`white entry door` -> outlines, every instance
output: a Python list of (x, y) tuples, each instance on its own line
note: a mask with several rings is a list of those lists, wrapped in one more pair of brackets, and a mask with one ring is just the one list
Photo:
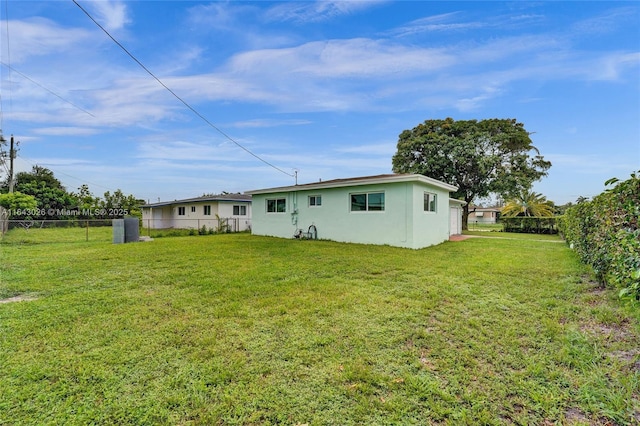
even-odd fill
[(456, 207), (450, 207), (450, 235), (456, 235), (461, 234), (461, 230), (460, 215), (459, 213), (460, 209)]

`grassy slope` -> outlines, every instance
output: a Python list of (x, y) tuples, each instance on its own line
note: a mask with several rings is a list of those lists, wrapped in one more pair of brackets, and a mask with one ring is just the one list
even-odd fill
[(417, 251), (385, 247), (262, 238), (245, 234), (157, 239), (150, 243), (110, 245), (108, 233), (87, 243), (17, 243), (38, 240), (33, 232), (28, 238), (8, 236), (0, 247), (0, 296), (24, 293), (39, 296), (39, 300), (0, 305), (0, 423), (118, 424), (399, 424), (449, 423), (454, 424), (538, 424), (547, 421), (594, 425), (609, 419), (620, 424), (639, 420), (638, 320), (625, 311), (609, 293), (594, 289), (571, 252), (562, 243), (478, 238)]

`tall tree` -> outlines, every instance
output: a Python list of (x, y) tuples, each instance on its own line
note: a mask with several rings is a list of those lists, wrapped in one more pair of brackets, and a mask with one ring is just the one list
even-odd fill
[(116, 209), (126, 211), (128, 216), (129, 215), (142, 217), (140, 206), (145, 204), (144, 200), (137, 199), (132, 195), (125, 195), (119, 188), (112, 194), (108, 191), (104, 193), (104, 199), (100, 200), (100, 204), (103, 209)]
[(53, 171), (42, 166), (34, 165), (32, 168), (31, 172), (21, 172), (16, 175), (16, 185), (27, 185), (33, 182), (44, 182), (46, 187), (66, 191), (65, 187), (62, 184), (54, 175)]
[(35, 165), (30, 172), (22, 172), (17, 174), (16, 179), (16, 191), (33, 196), (37, 201), (39, 209), (45, 212), (48, 218), (62, 218), (67, 217), (63, 214), (57, 214), (61, 211), (65, 211), (75, 207), (77, 203), (76, 199), (66, 191), (66, 189), (59, 180), (55, 177), (53, 172), (47, 168)]
[(79, 217), (84, 219), (91, 218), (100, 206), (100, 198), (93, 195), (89, 188), (87, 184), (82, 184), (78, 189), (78, 191), (70, 194), (76, 199), (77, 210), (80, 212)]
[(546, 175), (551, 163), (545, 160), (533, 145), (529, 135), (522, 124), (513, 119), (459, 120), (448, 119), (428, 120), (410, 130), (403, 131), (399, 136), (397, 151), (392, 159), (393, 171), (397, 173), (413, 173), (422, 174), (459, 187), (454, 196), (467, 202), (463, 209), (463, 229), (468, 229), (468, 206), (474, 199), (488, 196), (493, 193), (507, 199), (530, 188), (532, 183)]

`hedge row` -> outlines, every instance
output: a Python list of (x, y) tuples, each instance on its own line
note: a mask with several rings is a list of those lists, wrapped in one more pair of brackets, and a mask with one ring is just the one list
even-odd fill
[(640, 172), (631, 174), (631, 179), (622, 182), (615, 179), (606, 182), (607, 186), (616, 185), (589, 201), (581, 202), (567, 210), (564, 216), (559, 222), (559, 228), (565, 239), (578, 254), (583, 262), (591, 265), (600, 283), (620, 287), (620, 296), (630, 296), (640, 300), (640, 231), (639, 227), (640, 207)]
[(500, 219), (503, 224), (503, 230), (506, 232), (543, 234), (555, 234), (559, 232), (556, 226), (556, 217), (536, 217), (526, 216), (504, 217), (504, 216)]

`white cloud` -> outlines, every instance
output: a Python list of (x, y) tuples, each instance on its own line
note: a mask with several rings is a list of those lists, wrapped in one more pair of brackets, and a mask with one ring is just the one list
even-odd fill
[(90, 8), (94, 9), (97, 15), (96, 20), (108, 30), (118, 30), (124, 28), (127, 24), (131, 23), (131, 19), (127, 16), (127, 7), (125, 3), (121, 1), (110, 1), (103, 0), (99, 1), (93, 1), (88, 4)]
[[(614, 81), (619, 80), (627, 69), (634, 67), (637, 69), (640, 65), (640, 52), (629, 53), (614, 52), (608, 55), (605, 55), (593, 63), (587, 74), (588, 77), (595, 80), (603, 80)], [(637, 79), (637, 73), (632, 77)]]
[(261, 12), (258, 8), (237, 2), (223, 1), (215, 1), (205, 5), (202, 4), (191, 7), (188, 11), (188, 23), (200, 29), (207, 30), (214, 30), (218, 31), (222, 30), (235, 32), (241, 24), (243, 16)]
[(629, 6), (631, 7), (625, 7), (613, 8), (602, 13), (600, 15), (581, 20), (573, 24), (570, 29), (573, 34), (581, 37), (585, 36), (592, 37), (597, 37), (603, 34), (614, 32), (619, 28), (621, 22), (636, 22), (638, 17), (638, 8)]
[(334, 150), (339, 153), (344, 153), (373, 156), (383, 156), (388, 159), (391, 159), (396, 150), (396, 146), (395, 143), (383, 142), (382, 143), (378, 143), (362, 145), (355, 145), (343, 147), (339, 147)]
[(354, 39), (319, 41), (309, 42), (290, 48), (257, 50), (238, 54), (230, 60), (227, 67), (229, 73), (247, 75), (265, 75), (269, 78), (281, 78), (285, 72), (287, 78), (347, 78), (360, 77), (379, 78), (405, 74), (431, 72), (453, 64), (456, 58), (442, 49), (410, 47), (381, 40), (358, 38)]
[(467, 19), (465, 13), (457, 11), (420, 18), (394, 29), (389, 31), (388, 34), (401, 37), (418, 35), (424, 33), (444, 32), (455, 33), (461, 33), (476, 30), (498, 28), (502, 30), (518, 27), (530, 26), (544, 19), (544, 16), (537, 14), (499, 15), (488, 17), (485, 16), (480, 20)]
[(630, 171), (637, 169), (637, 165), (627, 161), (630, 159), (616, 158), (604, 158), (600, 155), (588, 154), (572, 154), (553, 153), (544, 155), (545, 159), (552, 162), (552, 170), (556, 169), (561, 170), (566, 174), (570, 173), (574, 174), (595, 175), (611, 174), (612, 176), (621, 173), (626, 175)]
[(72, 127), (46, 127), (42, 128), (37, 128), (32, 131), (36, 134), (43, 135), (48, 135), (65, 136), (63, 135), (84, 136), (93, 135), (99, 133), (99, 130), (94, 128)]
[[(221, 137), (211, 142), (167, 141), (145, 141), (137, 144), (137, 152), (134, 156), (149, 164), (152, 162), (156, 165), (158, 161), (166, 161), (178, 167), (190, 167), (194, 168), (200, 165), (207, 165), (215, 164), (220, 165), (233, 163), (237, 165), (246, 162), (251, 163), (255, 163), (255, 158), (250, 155), (237, 145), (230, 141), (224, 140)], [(242, 146), (255, 149), (250, 141), (239, 141)], [(274, 148), (270, 146), (273, 153)]]
[(292, 21), (298, 23), (304, 23), (330, 20), (340, 16), (352, 14), (365, 10), (383, 3), (383, 1), (350, 1), (316, 0), (318, 1), (294, 2), (288, 2), (280, 3), (270, 8), (264, 15), (266, 21)]
[[(544, 35), (519, 37), (492, 38), (482, 42), (434, 46), (427, 44), (408, 45), (385, 39), (356, 38), (306, 42), (282, 48), (248, 50), (232, 56), (214, 72), (186, 75), (190, 63), (202, 57), (204, 49), (196, 46), (183, 52), (182, 60), (171, 59), (163, 68), (162, 81), (197, 109), (204, 102), (229, 102), (236, 104), (270, 105), (280, 111), (378, 111), (429, 105), (466, 111), (478, 109), (494, 98), (508, 94), (512, 83), (529, 79), (548, 81), (572, 79), (592, 80), (619, 79), (640, 62), (640, 52), (574, 52), (566, 38)], [(58, 92), (97, 116), (90, 119), (67, 105), (61, 108), (58, 99), (27, 82), (12, 85), (23, 99), (23, 109), (12, 112), (15, 118), (43, 123), (54, 122), (58, 128), (143, 125), (148, 127), (167, 120), (183, 120), (194, 115), (160, 85), (124, 57), (120, 65), (109, 58), (86, 54), (91, 43), (83, 30), (62, 28), (43, 18), (15, 22), (17, 36), (12, 36), (12, 43), (21, 48), (13, 51), (47, 54), (66, 53), (54, 62), (63, 65), (39, 69), (36, 78), (46, 86), (67, 88)], [(318, 2), (278, 6), (284, 9), (303, 10), (322, 14), (351, 13), (354, 9), (372, 7), (375, 3), (349, 2), (344, 3)], [(229, 22), (255, 8), (243, 8), (230, 4), (215, 3), (193, 9), (203, 11)], [(126, 7), (122, 2), (96, 2), (94, 6), (116, 27), (128, 23)], [(456, 23), (460, 13), (450, 13), (415, 20), (410, 26)], [(229, 125), (237, 127), (263, 127), (294, 123), (249, 119)], [(520, 20), (539, 19), (538, 16), (520, 16)], [(185, 76), (171, 77), (171, 72), (182, 72)]]
[[(9, 22), (11, 50), (10, 49), (12, 66), (19, 64), (31, 58), (41, 56), (47, 56), (65, 53), (84, 43), (91, 38), (90, 33), (84, 29), (74, 28), (65, 28), (47, 19), (38, 17), (22, 20), (14, 20)], [(2, 33), (5, 34), (6, 28), (2, 25)], [(5, 42), (3, 42), (2, 49), (6, 49)]]
[(304, 119), (252, 119), (254, 120), (241, 121), (230, 124), (230, 127), (243, 128), (263, 128), (285, 126), (296, 126), (307, 125), (312, 123), (312, 121)]
[(389, 35), (402, 36), (406, 36), (418, 34), (426, 32), (443, 31), (453, 31), (468, 30), (481, 28), (487, 26), (487, 22), (453, 22), (453, 19), (461, 15), (460, 11), (447, 13), (419, 18), (404, 25), (389, 31)]

